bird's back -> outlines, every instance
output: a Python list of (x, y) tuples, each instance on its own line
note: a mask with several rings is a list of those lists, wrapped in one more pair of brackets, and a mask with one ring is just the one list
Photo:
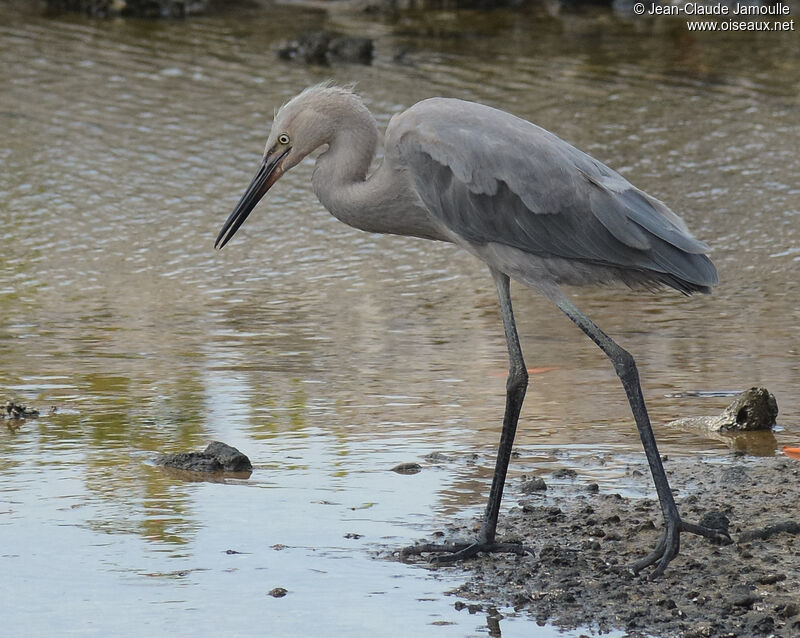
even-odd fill
[(686, 293), (707, 292), (717, 281), (716, 269), (705, 254), (707, 246), (692, 236), (684, 222), (663, 203), (641, 191), (613, 170), (544, 129), (508, 113), (479, 104), (454, 99), (434, 98), (421, 102), (393, 118), (386, 132), (386, 154), (391, 162), (404, 164), (410, 170), (415, 190), (433, 216), (457, 238), (474, 247), (501, 246), (539, 260), (556, 283), (579, 284), (618, 280), (631, 285), (667, 285)]

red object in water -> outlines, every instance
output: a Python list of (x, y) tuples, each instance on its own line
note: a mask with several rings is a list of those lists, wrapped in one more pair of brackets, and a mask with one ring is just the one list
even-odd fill
[(784, 454), (792, 458), (800, 460), (800, 447), (783, 446), (782, 450)]

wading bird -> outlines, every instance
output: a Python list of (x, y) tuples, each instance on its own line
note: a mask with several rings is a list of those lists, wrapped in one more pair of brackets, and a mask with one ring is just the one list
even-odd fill
[(652, 553), (630, 565), (634, 573), (655, 564), (652, 576), (659, 576), (679, 550), (681, 531), (721, 540), (728, 534), (681, 520), (665, 473), (646, 409), (634, 359), (576, 307), (560, 290), (560, 285), (625, 284), (634, 288), (671, 287), (685, 294), (708, 293), (717, 281), (716, 269), (705, 254), (707, 246), (692, 236), (684, 222), (663, 203), (638, 189), (613, 170), (540, 127), (502, 111), (476, 103), (444, 98), (425, 99), (391, 119), (384, 136), (384, 159), (378, 168), (368, 175), (381, 137), (375, 119), (353, 91), (326, 84), (305, 89), (276, 112), (260, 168), (218, 235), (215, 247), (222, 248), (233, 236), (259, 201), (281, 176), (322, 145), (328, 148), (318, 157), (312, 178), (313, 188), (322, 205), (343, 223), (365, 231), (411, 236), (454, 243), (487, 264), (496, 285), (509, 355), (506, 405), (495, 471), (483, 523), (474, 542), (416, 546), (403, 551), (410, 554), (432, 553), (437, 561), (452, 561), (491, 551), (527, 552), (527, 547), (495, 540), (498, 515), (516, 428), (528, 381), (511, 305), (510, 278), (540, 292), (565, 313), (610, 359), (624, 387), (650, 467), (666, 525)]

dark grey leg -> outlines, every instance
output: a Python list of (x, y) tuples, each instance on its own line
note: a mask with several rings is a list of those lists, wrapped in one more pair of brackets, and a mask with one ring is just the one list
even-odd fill
[(680, 543), (680, 532), (684, 531), (701, 535), (718, 540), (730, 539), (727, 533), (682, 521), (679, 514), (665, 473), (647, 412), (634, 359), (630, 354), (615, 342), (587, 317), (565, 296), (559, 292), (551, 292), (548, 296), (584, 333), (601, 348), (611, 361), (627, 395), (651, 471), (665, 521), (665, 529), (653, 552), (646, 557), (634, 563), (630, 568), (635, 572), (656, 563), (656, 567), (651, 577), (657, 577), (662, 574), (670, 561), (678, 554)]
[(491, 270), (497, 289), (509, 355), (509, 374), (506, 385), (507, 389), (505, 412), (495, 469), (484, 519), (476, 541), (471, 543), (462, 543), (413, 546), (402, 550), (401, 555), (428, 553), (442, 553), (433, 560), (437, 562), (449, 562), (471, 557), (481, 552), (511, 552), (521, 554), (533, 552), (529, 549), (517, 543), (496, 543), (495, 538), (500, 506), (519, 416), (528, 384), (528, 374), (523, 358), (512, 310), (509, 276), (491, 268)]
[(478, 540), (491, 544), (495, 537), (500, 505), (519, 417), (528, 385), (528, 375), (517, 333), (510, 296), (510, 286), (509, 277), (503, 273), (491, 270), (497, 289), (509, 356), (509, 373), (506, 386), (507, 392), (504, 419), (494, 475), (486, 511)]

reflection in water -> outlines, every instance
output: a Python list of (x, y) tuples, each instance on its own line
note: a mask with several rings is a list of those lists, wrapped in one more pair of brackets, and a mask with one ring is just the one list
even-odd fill
[[(222, 254), (211, 250), (216, 232), (257, 165), (272, 109), (304, 87), (334, 75), (340, 83), (354, 80), (381, 124), (415, 101), (435, 94), (485, 101), (536, 122), (607, 163), (678, 211), (712, 248), (722, 283), (710, 299), (614, 291), (574, 291), (575, 302), (637, 357), (654, 422), (720, 411), (729, 399), (695, 393), (766, 385), (781, 407), (777, 445), (798, 443), (800, 192), (797, 187), (800, 71), (793, 34), (689, 34), (679, 20), (631, 20), (606, 13), (428, 12), (385, 19), (274, 7), (183, 22), (93, 21), (75, 15), (44, 18), (14, 2), (0, 4), (0, 162), (0, 203), (5, 235), (0, 264), (0, 388), (43, 411), (43, 416), (0, 434), (0, 562), (11, 578), (0, 589), (5, 600), (21, 601), (5, 621), (33, 636), (69, 625), (100, 635), (158, 627), (157, 633), (178, 633), (224, 612), (234, 636), (268, 623), (277, 635), (380, 635), (392, 621), (412, 635), (484, 635), (495, 626), (454, 611), (442, 594), (452, 583), (443, 571), (439, 582), (410, 568), (367, 558), (375, 545), (398, 547), (430, 532), (439, 513), (473, 515), (488, 485), (502, 408), (506, 355), (492, 284), (480, 264), (448, 245), (358, 233), (331, 219), (309, 193), (310, 161), (286, 176)], [(642, 459), (624, 395), (603, 356), (544, 301), (515, 288), (517, 319), (533, 381), (522, 418), (516, 473), (579, 466), (591, 482), (618, 487), (630, 458)], [(316, 68), (275, 62), (269, 49), (278, 39), (323, 26), (378, 38), (374, 66)], [(220, 484), (182, 482), (147, 463), (157, 453), (201, 448), (213, 438), (246, 450), (256, 466), (251, 479)], [(665, 453), (727, 457), (725, 443), (656, 427)], [(503, 635), (529, 635), (527, 622), (505, 619)], [(119, 600), (129, 601), (124, 622), (112, 621), (106, 610)], [(424, 463), (418, 475), (398, 475), (389, 469), (408, 461)], [(263, 595), (277, 585), (290, 591), (279, 601)], [(451, 459), (443, 464), (423, 460), (437, 450)]]

